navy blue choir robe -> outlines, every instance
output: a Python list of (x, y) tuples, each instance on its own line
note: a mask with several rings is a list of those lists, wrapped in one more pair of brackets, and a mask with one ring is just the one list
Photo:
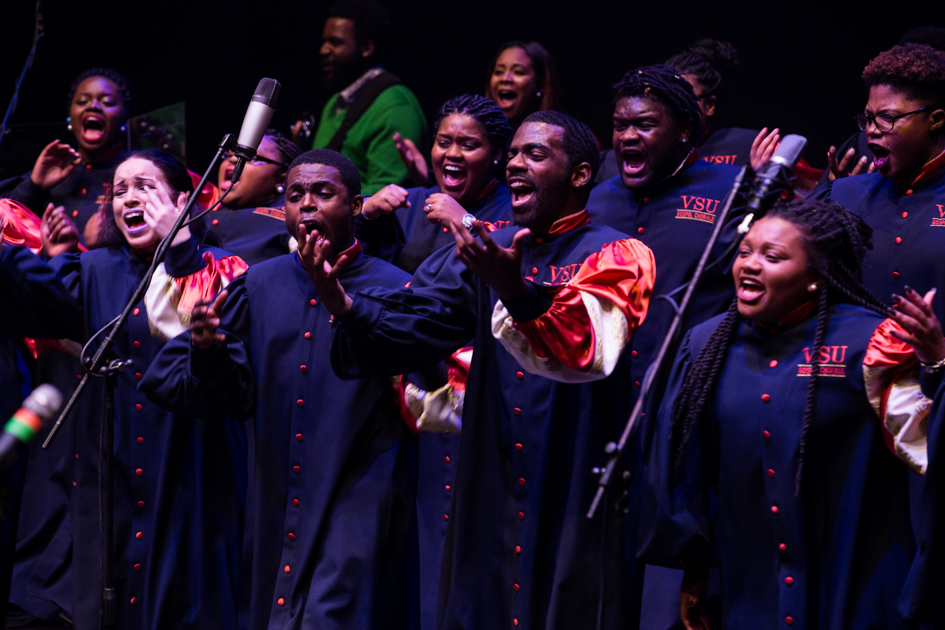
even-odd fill
[[(841, 303), (831, 307), (825, 342), (820, 348), (812, 348), (816, 326), (816, 307), (794, 326), (787, 322), (775, 329), (741, 321), (701, 427), (692, 433), (680, 471), (674, 474), (676, 447), (671, 440), (671, 410), (682, 382), (723, 315), (693, 328), (679, 350), (666, 396), (659, 409), (659, 433), (646, 460), (653, 501), (644, 512), (640, 544), (642, 560), (667, 566), (720, 566), (723, 616), (724, 628), (807, 629), (911, 628), (896, 609), (915, 550), (908, 500), (907, 467), (926, 468), (925, 423), (931, 401), (922, 396), (911, 349), (888, 334), (897, 325), (861, 307)], [(815, 413), (807, 433), (799, 494), (796, 490), (800, 441), (812, 352), (818, 352), (821, 360)]]
[(42, 188), (33, 183), (29, 173), (0, 183), (0, 196), (18, 201), (41, 217), (49, 203), (64, 207), (67, 214), (76, 225), (79, 235), (83, 240), (85, 226), (88, 221), (108, 199), (114, 170), (125, 154), (123, 154), (111, 160), (97, 164), (80, 164), (60, 183), (48, 190)]
[[(460, 448), (460, 434), (422, 433), (419, 438), (417, 504), (418, 552), (418, 586), (421, 630), (432, 630), (435, 616), (441, 561), (447, 526), (447, 518)], [(412, 274), (433, 252), (456, 243), (448, 229), (428, 220), (423, 208), (426, 198), (441, 191), (437, 185), (430, 188), (419, 187), (408, 189), (409, 208), (395, 210), (396, 220), (389, 214), (370, 221), (359, 216), (358, 235), (368, 253), (380, 256)], [(507, 187), (494, 181), (483, 191), (484, 196), (467, 208), (468, 213), (498, 229), (510, 226), (512, 216), (510, 194)], [(432, 389), (444, 383), (446, 379), (427, 388)], [(401, 227), (398, 235), (397, 224)]]
[[(29, 375), (23, 371), (25, 365), (20, 354), (22, 338), (35, 336), (44, 328), (69, 325), (68, 314), (77, 308), (68, 292), (57, 280), (49, 266), (34, 267), (17, 281), (5, 270), (18, 266), (17, 259), (31, 261), (34, 255), (24, 247), (14, 247), (7, 244), (0, 248), (0, 293), (3, 297), (4, 305), (0, 310), (0, 417), (9, 418), (21, 404), (23, 394), (30, 390)], [(29, 478), (22, 475), (30, 458), (36, 458), (39, 444), (48, 432), (48, 427), (34, 438), (27, 457), (23, 457), (5, 481), (8, 485), (4, 510), (4, 523), (0, 562), (0, 596), (5, 604), (10, 593), (13, 549), (18, 533), (17, 525), (21, 512), (20, 497), (25, 490), (29, 498), (22, 508), (29, 509), (35, 506), (42, 510), (45, 497), (34, 496)], [(11, 583), (19, 588), (23, 587), (15, 576)], [(61, 501), (56, 505), (67, 506), (69, 501)], [(65, 310), (58, 307), (63, 303), (69, 305)]]
[[(519, 627), (527, 630), (594, 627), (600, 614), (603, 628), (635, 628), (639, 603), (639, 574), (626, 571), (625, 556), (633, 556), (632, 541), (625, 541), (622, 512), (608, 499), (592, 521), (584, 517), (597, 486), (591, 468), (602, 463), (604, 444), (616, 438), (629, 410), (630, 398), (620, 351), (645, 315), (653, 279), (652, 255), (645, 247), (610, 228), (589, 224), (584, 211), (558, 221), (548, 235), (531, 235), (526, 241), (521, 273), (531, 280), (527, 294), (508, 306), (458, 259), (453, 246), (438, 251), (417, 270), (408, 289), (396, 291), (375, 289), (354, 294), (352, 309), (337, 321), (331, 359), (335, 372), (347, 379), (374, 372), (392, 374), (413, 372), (440, 361), (473, 338), (474, 351), (466, 388), (460, 454), (444, 552), (436, 627), (442, 629)], [(491, 234), (498, 244), (508, 247), (517, 230), (510, 227)], [(610, 316), (590, 316), (592, 304), (604, 305)]]
[[(718, 129), (709, 134), (703, 143), (696, 148), (698, 158), (711, 164), (727, 164), (740, 167), (746, 165), (750, 165), (750, 153), (752, 144), (759, 131), (735, 127)], [(619, 166), (613, 149), (601, 152), (601, 166), (595, 182), (600, 184), (619, 174)]]
[(838, 203), (863, 218), (873, 229), (873, 250), (867, 251), (862, 270), (864, 283), (880, 300), (890, 303), (892, 293), (903, 294), (906, 285), (923, 294), (934, 287), (940, 290), (933, 302), (933, 309), (940, 321), (945, 321), (945, 208), (945, 152), (926, 165), (922, 172), (910, 186), (903, 186), (876, 173), (843, 178), (828, 182), (812, 194), (817, 198)]
[[(245, 463), (244, 437), (236, 423), (220, 424), (166, 412), (137, 392), (137, 382), (165, 341), (161, 336), (170, 315), (175, 318), (173, 300), (189, 301), (208, 296), (247, 266), (240, 260), (213, 248), (200, 251), (191, 239), (170, 249), (160, 276), (115, 339), (115, 354), (135, 360), (135, 368), (120, 373), (115, 394), (115, 477), (114, 532), (118, 627), (181, 628), (236, 627), (237, 585), (242, 514), (238, 467)], [(73, 527), (73, 617), (76, 628), (99, 628), (101, 584), (98, 455), (103, 386), (100, 379), (92, 379), (70, 420), (75, 423), (75, 465), (71, 515)], [(118, 315), (149, 267), (149, 260), (126, 247), (97, 249), (83, 254), (62, 254), (48, 263), (79, 305), (68, 312), (71, 325), (43, 327), (40, 336), (83, 340)], [(20, 277), (46, 265), (36, 256), (11, 270)], [(164, 292), (171, 285), (179, 288), (171, 302)], [(65, 312), (67, 303), (58, 305)]]
[[(691, 278), (713, 228), (716, 214), (724, 204), (739, 169), (731, 165), (710, 163), (696, 158), (692, 152), (676, 173), (641, 193), (633, 193), (624, 186), (618, 175), (592, 189), (588, 207), (592, 220), (634, 235), (653, 251), (657, 269), (654, 297), (670, 294), (677, 303), (681, 300), (687, 283)], [(654, 299), (645, 322), (630, 342), (630, 371), (635, 397), (675, 315), (675, 309), (666, 300)], [(730, 254), (717, 264), (707, 266), (678, 334), (725, 310), (734, 297), (734, 289), (729, 271)], [(671, 574), (660, 568), (648, 568), (643, 613), (643, 624), (669, 628), (678, 619), (677, 592), (681, 574)], [(744, 210), (735, 204), (711, 258), (721, 260), (726, 251), (737, 239), (737, 228)], [(653, 422), (644, 422), (636, 435), (639, 442), (644, 444), (652, 438)], [(661, 384), (655, 383), (650, 395), (654, 400), (661, 396)]]
[[(376, 376), (345, 382), (334, 375), (327, 360), (334, 326), (296, 252), (254, 265), (230, 285), (219, 330), (227, 336), (225, 344), (204, 351), (190, 348), (189, 331), (169, 342), (155, 360), (141, 385), (150, 398), (176, 409), (220, 417), (253, 418), (255, 454), (249, 512), (253, 515), (253, 567), (249, 628), (403, 628), (406, 616), (406, 551), (415, 480), (408, 477), (409, 433), (401, 420), (391, 379)], [(359, 253), (357, 244), (348, 252), (353, 258), (339, 278), (348, 291), (402, 287), (410, 276), (389, 264)]]
[[(360, 216), (356, 224), (358, 237), (366, 253), (385, 259), (412, 274), (431, 254), (447, 245), (456, 243), (449, 229), (428, 220), (423, 209), (425, 200), (431, 195), (440, 192), (438, 185), (430, 188), (419, 187), (407, 189), (410, 206), (397, 209), (394, 214), (400, 227), (399, 234), (392, 215), (385, 215), (369, 221)], [(485, 195), (465, 210), (481, 221), (490, 223), (497, 229), (509, 226), (512, 218), (510, 195), (507, 187), (495, 181), (483, 191)]]
[(296, 248), (297, 244), (286, 228), (284, 194), (265, 207), (257, 207), (237, 209), (221, 208), (204, 217), (209, 227), (221, 240), (221, 247), (238, 256), (251, 265), (288, 253)]

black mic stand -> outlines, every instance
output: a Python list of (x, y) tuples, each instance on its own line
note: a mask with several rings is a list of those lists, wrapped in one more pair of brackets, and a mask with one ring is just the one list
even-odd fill
[(142, 300), (149, 287), (153, 274), (164, 259), (176, 235), (190, 218), (190, 214), (199, 194), (204, 188), (211, 174), (225, 152), (235, 150), (237, 143), (233, 134), (227, 134), (221, 142), (215, 155), (170, 232), (158, 245), (150, 267), (120, 315), (93, 335), (83, 349), (83, 357), (89, 345), (104, 331), (109, 331), (91, 359), (84, 361), (85, 374), (42, 445), (47, 450), (58, 433), (64, 420), (72, 410), (92, 376), (105, 378), (105, 390), (100, 432), (99, 476), (100, 492), (100, 529), (102, 533), (102, 569), (103, 581), (101, 614), (103, 630), (116, 628), (117, 616), (117, 599), (114, 586), (114, 554), (113, 531), (114, 507), (113, 483), (114, 471), (114, 392), (119, 372), (134, 365), (133, 361), (120, 361), (112, 351), (117, 334), (127, 321), (136, 305)]
[(599, 475), (599, 485), (587, 515), (588, 520), (593, 518), (600, 503), (617, 470), (621, 467), (620, 476), (625, 483), (630, 482), (631, 472), (622, 461), (622, 455), (629, 439), (637, 425), (647, 396), (654, 380), (661, 370), (695, 291), (714, 248), (727, 221), (731, 206), (741, 189), (746, 179), (747, 166), (743, 166), (736, 178), (720, 212), (716, 215), (713, 230), (690, 281), (655, 359), (648, 370), (641, 387), (640, 393), (618, 442), (609, 442), (604, 449), (610, 458), (604, 468), (595, 468), (594, 473)]

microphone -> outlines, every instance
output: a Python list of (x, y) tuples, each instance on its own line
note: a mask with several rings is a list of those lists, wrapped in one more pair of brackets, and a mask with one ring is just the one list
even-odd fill
[(771, 159), (764, 169), (757, 177), (754, 186), (751, 190), (747, 206), (747, 214), (737, 229), (740, 234), (746, 234), (752, 222), (757, 218), (761, 218), (785, 188), (788, 181), (793, 173), (794, 166), (799, 159), (807, 144), (807, 139), (800, 135), (790, 134), (783, 138)]
[(0, 470), (5, 471), (12, 465), (19, 452), (42, 427), (43, 423), (52, 419), (61, 407), (63, 400), (60, 391), (51, 384), (43, 384), (38, 387), (26, 398), (21, 407), (9, 420), (0, 436)]
[(269, 78), (263, 78), (259, 82), (246, 112), (237, 141), (237, 146), (234, 152), (238, 159), (231, 178), (231, 187), (236, 184), (241, 174), (246, 162), (254, 158), (263, 136), (271, 121), (276, 105), (281, 86), (277, 80)]

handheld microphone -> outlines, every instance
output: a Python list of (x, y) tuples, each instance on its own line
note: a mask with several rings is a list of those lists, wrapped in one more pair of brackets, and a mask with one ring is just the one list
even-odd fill
[(737, 230), (741, 234), (746, 234), (752, 222), (764, 215), (784, 189), (793, 172), (795, 164), (800, 158), (807, 144), (807, 139), (800, 135), (790, 134), (783, 138), (771, 159), (764, 169), (758, 176), (749, 196), (747, 207), (747, 214)]
[(246, 112), (237, 141), (237, 146), (234, 152), (238, 158), (231, 180), (231, 186), (236, 184), (241, 174), (246, 162), (254, 158), (263, 136), (271, 121), (276, 105), (281, 86), (277, 80), (269, 78), (263, 78), (259, 82)]
[(43, 384), (38, 387), (26, 398), (21, 407), (9, 420), (0, 436), (0, 470), (5, 471), (13, 464), (19, 452), (42, 427), (43, 423), (52, 419), (61, 407), (63, 400), (61, 393), (57, 388), (49, 384)]

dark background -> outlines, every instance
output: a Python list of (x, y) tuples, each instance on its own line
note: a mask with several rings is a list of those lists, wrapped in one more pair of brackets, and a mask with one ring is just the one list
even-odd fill
[[(856, 131), (852, 116), (863, 108), (867, 95), (858, 76), (867, 62), (879, 52), (894, 45), (907, 29), (926, 24), (945, 26), (945, 2), (826, 5), (818, 2), (756, 2), (751, 4), (654, 2), (513, 2), (498, 0), (430, 2), (386, 1), (394, 14), (394, 32), (384, 63), (414, 90), (430, 119), (444, 99), (463, 92), (482, 93), (489, 62), (499, 44), (512, 39), (538, 39), (552, 54), (558, 67), (567, 111), (588, 123), (605, 147), (610, 145), (610, 85), (630, 68), (662, 61), (701, 37), (732, 40), (742, 54), (742, 65), (727, 84), (719, 114), (721, 124), (759, 129), (765, 125), (808, 136), (810, 143), (806, 156), (813, 166), (825, 167), (825, 150)], [(305, 109), (317, 113), (327, 96), (319, 92), (317, 55), (328, 1), (304, 2), (286, 0), (178, 2), (140, 2), (47, 0), (43, 6), (45, 31), (34, 66), (27, 76), (11, 125), (64, 121), (67, 114), (66, 94), (74, 76), (90, 66), (110, 66), (126, 74), (133, 87), (132, 115), (186, 100), (188, 167), (202, 173), (225, 132), (237, 133), (248, 102), (259, 79), (267, 75), (282, 82), (282, 92), (273, 125), (284, 132)], [(5, 109), (30, 47), (33, 33), (33, 1), (6, 0), (0, 10), (3, 35), (0, 39), (0, 108)], [(39, 150), (8, 143), (0, 178), (28, 170)], [(51, 141), (56, 130), (46, 129)]]

